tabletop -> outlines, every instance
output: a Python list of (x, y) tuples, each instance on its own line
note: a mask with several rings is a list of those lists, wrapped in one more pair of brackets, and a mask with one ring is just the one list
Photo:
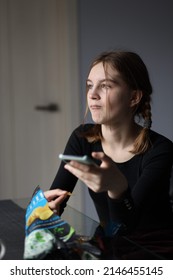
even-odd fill
[[(4, 243), (5, 249), (5, 254), (2, 259), (11, 260), (23, 259), (24, 248), (25, 232), (25, 212), (26, 207), (30, 200), (26, 198), (27, 199), (3, 200), (0, 201), (0, 241)], [(62, 218), (68, 222), (75, 230), (77, 234), (84, 235), (90, 237), (93, 235), (95, 230), (98, 225), (98, 223), (82, 213), (78, 211), (70, 206), (67, 206), (62, 216)]]
[[(0, 246), (3, 252), (5, 247), (5, 253), (2, 257), (0, 253), (0, 259), (9, 260), (22, 260), (24, 253), (25, 231), (25, 220), (26, 208), (29, 202), (29, 199), (17, 199), (15, 200), (0, 200)], [(107, 239), (106, 242), (106, 249), (108, 253), (104, 258), (111, 259), (136, 259), (136, 255), (138, 259), (165, 259), (161, 256), (156, 254), (151, 250), (144, 246), (130, 239), (126, 236), (122, 236), (113, 240)], [(99, 227), (98, 222), (94, 220), (80, 212), (68, 205), (61, 217), (64, 220), (68, 223), (74, 228), (76, 233), (85, 237), (92, 238), (96, 233)]]

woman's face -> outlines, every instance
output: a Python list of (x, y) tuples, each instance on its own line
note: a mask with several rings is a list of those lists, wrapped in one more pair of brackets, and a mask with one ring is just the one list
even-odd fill
[(119, 72), (108, 65), (105, 70), (102, 63), (98, 63), (92, 68), (90, 72), (86, 83), (87, 85), (87, 98), (89, 109), (91, 113), (93, 121), (98, 124), (105, 124), (109, 125), (120, 124), (125, 121), (129, 121), (129, 117), (132, 117), (132, 103), (131, 105), (132, 90), (130, 90), (128, 86), (123, 80)]

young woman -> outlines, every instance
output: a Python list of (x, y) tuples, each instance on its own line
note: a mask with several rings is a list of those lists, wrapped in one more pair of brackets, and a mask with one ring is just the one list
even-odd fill
[(74, 130), (67, 143), (64, 154), (71, 155), (88, 155), (94, 159), (97, 165), (86, 165), (73, 161), (67, 164), (62, 162), (50, 190), (44, 193), (49, 202), (50, 207), (61, 214), (66, 204), (67, 198), (67, 192), (72, 192), (78, 179), (84, 182), (87, 187), (95, 205), (101, 224), (106, 233), (110, 228), (113, 235), (118, 231), (124, 233), (134, 233), (141, 230), (145, 232), (156, 231), (159, 229), (168, 229), (172, 228), (173, 221), (169, 193), (171, 170), (173, 162), (173, 143), (165, 137), (155, 132), (150, 129), (152, 123), (151, 116), (151, 108), (150, 104), (151, 100), (152, 88), (146, 66), (140, 57), (136, 53), (123, 51), (101, 53), (92, 63), (86, 83), (87, 93), (87, 110), (89, 109), (94, 123), (81, 125)]

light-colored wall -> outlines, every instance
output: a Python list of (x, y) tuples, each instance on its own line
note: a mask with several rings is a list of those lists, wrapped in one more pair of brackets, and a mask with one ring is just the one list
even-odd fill
[[(173, 18), (173, 1), (171, 0), (121, 0), (79, 0), (79, 40), (80, 52), (79, 56), (80, 66), (81, 91), (83, 103), (83, 112), (85, 105), (85, 81), (90, 61), (94, 57), (99, 53), (106, 50), (111, 50), (117, 48), (125, 48), (139, 53), (148, 67), (153, 88), (153, 102), (152, 106), (153, 120), (152, 128), (162, 134), (173, 140), (173, 62), (173, 38), (172, 34)], [(90, 215), (95, 217), (95, 211), (92, 207), (92, 203), (89, 198), (86, 189), (85, 200), (85, 211)]]

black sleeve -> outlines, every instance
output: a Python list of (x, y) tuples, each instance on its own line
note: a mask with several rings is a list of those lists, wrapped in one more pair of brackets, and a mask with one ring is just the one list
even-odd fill
[[(53, 182), (50, 188), (50, 189), (54, 189), (59, 188), (65, 190), (69, 191), (67, 192), (72, 192), (77, 182), (78, 178), (72, 174), (64, 168), (65, 163), (63, 162), (61, 162), (60, 166)], [(78, 136), (78, 131), (79, 129), (78, 128), (74, 130), (69, 139), (66, 145), (64, 152), (64, 154), (71, 155), (82, 155), (82, 146), (80, 138)], [(62, 214), (63, 211), (66, 205), (68, 199), (62, 203), (61, 206), (60, 213)]]
[[(124, 194), (121, 199), (114, 199), (108, 198), (110, 214), (111, 219), (116, 222), (118, 221), (127, 226), (127, 228), (132, 228), (137, 225), (140, 221), (142, 215), (146, 216), (149, 223), (150, 217), (156, 217), (166, 219), (164, 216), (164, 211), (168, 210), (169, 204), (168, 198), (170, 177), (171, 175), (171, 170), (173, 162), (173, 145), (171, 141), (166, 141), (163, 139), (155, 144), (143, 157), (141, 168), (140, 175), (135, 185), (125, 193)], [(153, 223), (155, 222), (153, 219)]]

